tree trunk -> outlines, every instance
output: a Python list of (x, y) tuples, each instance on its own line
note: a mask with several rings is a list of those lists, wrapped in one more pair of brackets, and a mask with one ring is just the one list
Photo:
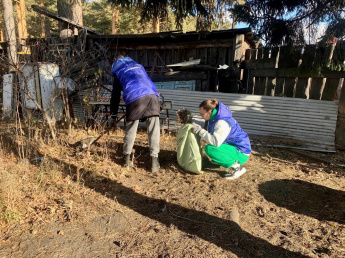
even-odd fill
[(223, 2), (221, 6), (221, 9), (219, 14), (218, 29), (219, 30), (221, 29), (223, 25), (223, 21), (224, 11), (225, 2)]
[(118, 23), (120, 7), (118, 4), (117, 6), (113, 4), (112, 7), (112, 34), (117, 34), (118, 28), (117, 23)]
[(21, 44), (23, 39), (27, 39), (27, 30), (26, 15), (25, 6), (25, 2), (24, 0), (20, 0), (17, 2), (16, 3), (17, 16), (18, 26), (18, 40)]
[[(72, 21), (73, 19), (72, 13), (71, 2), (73, 0), (57, 0), (57, 4), (58, 14), (60, 16), (68, 19)], [(68, 24), (64, 22), (59, 22), (59, 30), (69, 29), (69, 24)]]
[[(72, 21), (81, 25), (83, 25), (82, 8), (82, 1), (80, 0), (57, 0), (58, 15), (62, 17), (64, 17)], [(64, 22), (59, 22), (59, 27), (60, 31), (66, 29), (70, 29), (68, 24)], [(74, 31), (74, 35), (78, 35), (78, 31), (75, 27)]]
[[(41, 38), (45, 38), (49, 36), (50, 32), (50, 27), (49, 22), (46, 17), (45, 15), (41, 14), (40, 13), (41, 21), (41, 31), (40, 36)], [(41, 0), (40, 5), (40, 7), (45, 8), (44, 1), (45, 3), (45, 0)]]
[(5, 38), (3, 29), (0, 28), (0, 41), (3, 42), (5, 41)]
[(160, 31), (160, 17), (158, 16), (154, 18), (153, 21), (153, 33), (159, 33)]
[(6, 41), (8, 42), (8, 54), (9, 70), (10, 72), (15, 71), (16, 71), (18, 61), (16, 43), (16, 34), (14, 18), (13, 14), (13, 10), (12, 1), (10, 0), (2, 0), (3, 8), (4, 25)]
[(197, 15), (196, 24), (196, 31), (198, 31), (202, 30), (202, 16), (198, 11)]
[[(73, 21), (79, 24), (79, 25), (83, 25), (83, 20), (82, 5), (82, 1), (80, 0), (74, 0), (72, 6), (71, 5), (72, 11), (72, 17)], [(74, 30), (74, 35), (78, 35), (78, 30), (76, 27)]]

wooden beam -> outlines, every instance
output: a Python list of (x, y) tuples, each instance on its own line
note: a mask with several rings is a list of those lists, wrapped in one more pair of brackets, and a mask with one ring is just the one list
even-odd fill
[(283, 69), (277, 68), (271, 68), (267, 69), (261, 68), (257, 68), (259, 69), (253, 69), (253, 75), (256, 77), (277, 77), (296, 78), (294, 77), (303, 78), (311, 78), (309, 77), (316, 78), (335, 78), (333, 79), (340, 78), (345, 78), (345, 72), (343, 71), (335, 71), (323, 70), (320, 75), (313, 76), (309, 75), (297, 75), (297, 71), (296, 68), (281, 68)]
[(250, 60), (245, 60), (242, 64), (243, 69), (250, 69), (267, 68), (275, 68), (276, 62), (276, 60), (274, 59), (254, 59)]
[(194, 80), (206, 80), (207, 78), (207, 74), (205, 73), (195, 73), (177, 72), (170, 72), (163, 75), (159, 75), (155, 74), (152, 75), (152, 81), (155, 82), (174, 81)]
[[(232, 48), (234, 44), (230, 43), (217, 43), (209, 42), (205, 43), (195, 42), (186, 43), (166, 44), (154, 44), (154, 42), (151, 43), (146, 45), (140, 45), (120, 44), (116, 46), (114, 45), (109, 46), (109, 49), (116, 50), (151, 50), (162, 49), (160, 50), (167, 49), (188, 49), (195, 48), (193, 49), (206, 48)], [(139, 38), (136, 40), (140, 40)]]
[(47, 10), (36, 5), (32, 5), (32, 9), (37, 12), (45, 15), (58, 21), (67, 23), (71, 25), (80, 29), (87, 30), (88, 33), (98, 35), (102, 35), (102, 34), (89, 28), (85, 26), (83, 26), (71, 20), (60, 16), (54, 13)]

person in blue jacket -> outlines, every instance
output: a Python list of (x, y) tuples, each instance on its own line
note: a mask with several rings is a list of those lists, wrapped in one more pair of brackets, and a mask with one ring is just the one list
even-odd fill
[(159, 95), (155, 86), (148, 76), (143, 66), (137, 63), (129, 57), (119, 56), (112, 66), (111, 72), (114, 77), (113, 87), (111, 96), (110, 107), (111, 114), (113, 118), (116, 118), (120, 101), (121, 91), (123, 92), (123, 100), (125, 101), (126, 109), (126, 130), (124, 139), (123, 152), (125, 159), (125, 163), (127, 167), (131, 167), (132, 165), (130, 157), (132, 151), (136, 136), (139, 120), (142, 121), (146, 120), (150, 150), (152, 172), (158, 172), (160, 167), (158, 156), (160, 149), (159, 145), (160, 139), (160, 124), (159, 120), (160, 108)]
[(215, 99), (211, 100), (204, 100), (199, 106), (199, 111), (203, 119), (208, 122), (207, 130), (203, 129), (200, 124), (193, 123), (192, 131), (200, 136), (207, 144), (204, 149), (206, 154), (211, 160), (203, 158), (203, 168), (210, 167), (208, 168), (221, 166), (226, 168), (227, 172), (224, 176), (225, 179), (233, 180), (238, 178), (246, 172), (246, 169), (242, 166), (248, 159), (251, 152), (251, 147), (249, 137), (241, 128), (237, 121), (232, 116), (231, 110), (226, 106)]

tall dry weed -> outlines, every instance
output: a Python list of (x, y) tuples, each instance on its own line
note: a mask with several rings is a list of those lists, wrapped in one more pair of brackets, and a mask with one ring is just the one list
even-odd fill
[[(1, 164), (0, 171), (0, 176), (1, 180), (0, 181), (0, 225), (2, 221), (7, 223), (12, 222), (17, 222), (21, 220), (23, 213), (20, 207), (20, 201), (24, 196), (20, 189), (21, 180), (16, 171), (11, 169), (11, 167), (4, 167), (6, 155), (2, 155), (1, 154), (0, 163)], [(1, 150), (0, 152), (3, 154), (4, 152), (2, 148), (0, 148)]]

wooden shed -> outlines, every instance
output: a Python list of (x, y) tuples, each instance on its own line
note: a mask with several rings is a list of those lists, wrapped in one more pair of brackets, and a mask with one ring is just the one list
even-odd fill
[(108, 54), (112, 59), (118, 55), (126, 55), (143, 65), (154, 82), (180, 82), (179, 84), (169, 83), (156, 84), (158, 88), (181, 89), (178, 87), (190, 87), (191, 90), (204, 91), (216, 91), (218, 88), (218, 78), (217, 67), (227, 65), (233, 73), (230, 75), (234, 80), (239, 79), (239, 70), (237, 66), (243, 58), (247, 49), (255, 48), (258, 43), (249, 27), (242, 29), (237, 29), (206, 32), (190, 32), (184, 33), (180, 31), (129, 35), (131, 34), (115, 35), (88, 35), (88, 49), (96, 48), (101, 46), (108, 50)]

